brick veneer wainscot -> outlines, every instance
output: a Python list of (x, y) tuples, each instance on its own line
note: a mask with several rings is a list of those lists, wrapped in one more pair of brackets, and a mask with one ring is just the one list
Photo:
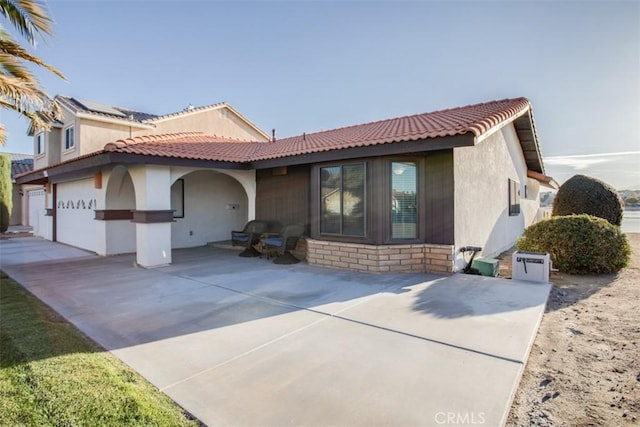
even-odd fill
[(454, 250), (452, 245), (415, 244), (393, 245), (371, 245), (314, 240), (307, 238), (307, 262), (312, 265), (316, 265), (354, 271), (383, 272), (421, 272), (452, 273), (454, 269)]

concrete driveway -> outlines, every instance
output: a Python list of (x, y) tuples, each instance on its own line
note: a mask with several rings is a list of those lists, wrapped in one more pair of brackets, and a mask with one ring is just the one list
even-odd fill
[(417, 274), (361, 274), (317, 268), (306, 265), (275, 265), (266, 260), (237, 257), (237, 252), (209, 247), (174, 251), (172, 266), (149, 270), (135, 267), (132, 256), (100, 257), (66, 246), (31, 237), (0, 241), (0, 263), (4, 271), (208, 425), (274, 426), (291, 425), (503, 425), (542, 315), (550, 286), (464, 275), (444, 276)]

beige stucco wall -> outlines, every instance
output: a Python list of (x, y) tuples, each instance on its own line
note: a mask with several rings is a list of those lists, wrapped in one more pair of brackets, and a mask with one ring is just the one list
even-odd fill
[(197, 131), (206, 133), (252, 141), (266, 141), (263, 135), (247, 124), (228, 108), (223, 106), (212, 110), (197, 111), (179, 116), (152, 122), (156, 125), (156, 129), (148, 133), (159, 134), (187, 131)]
[[(97, 151), (102, 150), (107, 143), (122, 139), (128, 138), (136, 134), (136, 132), (140, 133), (141, 131), (130, 126), (125, 125), (85, 119), (80, 120), (80, 128), (76, 130), (76, 143), (79, 147), (79, 151), (76, 155), (82, 155)], [(143, 134), (151, 132), (148, 129)]]
[[(524, 196), (524, 187), (528, 182), (526, 175), (527, 168), (513, 124), (509, 124), (472, 147), (454, 148), (455, 212), (455, 248), (463, 246), (479, 246), (483, 248), (482, 256), (494, 256), (513, 245), (525, 227), (525, 221), (530, 219), (534, 201), (528, 201), (521, 197), (521, 214), (509, 217), (508, 178), (520, 182), (520, 194)], [(464, 263), (458, 254), (457, 264), (460, 268)]]
[(34, 165), (34, 169), (38, 169), (59, 163), (61, 158), (61, 141), (62, 129), (60, 128), (54, 127), (48, 132), (42, 132), (44, 140), (44, 152), (37, 155), (37, 137), (39, 133), (34, 134), (33, 141)]

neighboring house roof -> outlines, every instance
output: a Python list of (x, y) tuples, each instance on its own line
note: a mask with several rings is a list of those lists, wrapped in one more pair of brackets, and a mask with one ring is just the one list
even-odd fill
[[(292, 165), (302, 156), (313, 156), (322, 153), (353, 149), (362, 154), (362, 150), (394, 143), (403, 143), (414, 145), (416, 150), (438, 149), (474, 145), (503, 126), (513, 121), (520, 140), (528, 169), (544, 174), (530, 104), (526, 98), (516, 98), (489, 102), (433, 112), (402, 117), (281, 139), (274, 142), (243, 142), (195, 132), (189, 132), (131, 138), (107, 144), (103, 150), (64, 163), (69, 163), (89, 157), (115, 154), (246, 164), (247, 166), (275, 159), (288, 159)], [(437, 144), (449, 136), (447, 144)], [(96, 161), (87, 164), (97, 165)], [(118, 161), (125, 160), (119, 156)]]
[(14, 161), (11, 164), (11, 176), (12, 180), (15, 180), (15, 177), (32, 171), (34, 166), (33, 159), (26, 159), (22, 160)]
[(0, 152), (0, 155), (4, 155), (8, 156), (11, 162), (11, 176), (12, 182), (17, 175), (21, 175), (33, 171), (33, 155), (16, 153), (12, 153)]

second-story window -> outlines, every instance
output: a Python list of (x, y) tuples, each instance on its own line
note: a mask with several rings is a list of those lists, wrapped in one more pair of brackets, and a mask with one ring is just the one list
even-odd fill
[(75, 145), (74, 131), (74, 127), (72, 126), (67, 128), (64, 131), (64, 145), (65, 149), (69, 149), (74, 147)]
[(36, 135), (35, 140), (36, 150), (36, 154), (40, 154), (44, 153), (44, 134), (40, 133)]

